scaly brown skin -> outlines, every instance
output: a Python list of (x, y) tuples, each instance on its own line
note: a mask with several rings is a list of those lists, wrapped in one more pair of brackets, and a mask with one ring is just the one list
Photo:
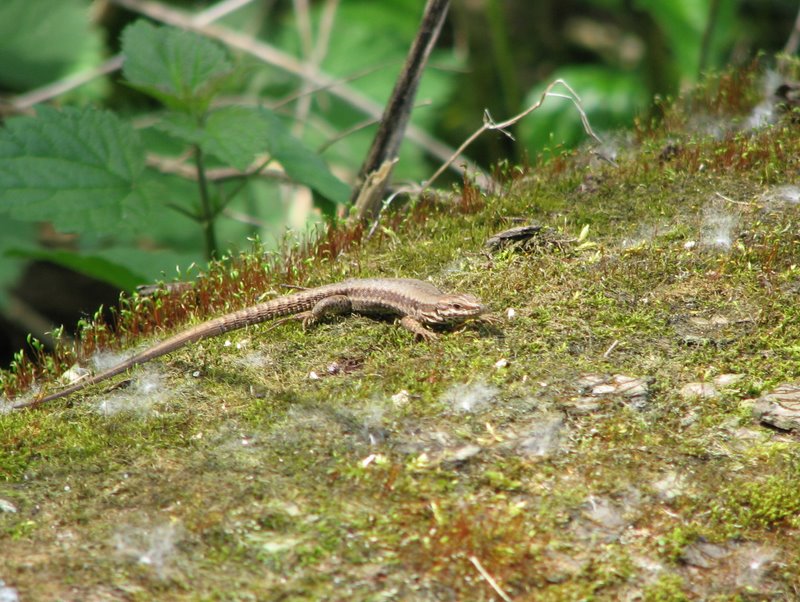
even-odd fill
[(13, 409), (29, 408), (67, 396), (126, 371), (136, 365), (144, 363), (194, 342), (265, 321), (291, 315), (308, 326), (327, 316), (354, 313), (367, 315), (396, 317), (402, 326), (425, 340), (434, 340), (438, 335), (429, 326), (459, 324), (467, 320), (480, 318), (485, 309), (480, 300), (470, 294), (445, 294), (428, 282), (412, 279), (354, 279), (306, 290), (285, 296), (216, 318), (179, 333), (137, 354), (116, 366), (49, 395), (14, 405)]

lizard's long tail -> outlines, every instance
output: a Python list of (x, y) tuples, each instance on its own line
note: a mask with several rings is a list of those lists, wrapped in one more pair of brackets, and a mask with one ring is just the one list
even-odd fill
[(250, 307), (216, 318), (173, 336), (139, 353), (109, 369), (87, 378), (51, 394), (13, 405), (11, 409), (31, 408), (69, 395), (87, 387), (106, 380), (133, 367), (171, 352), (193, 342), (220, 335), (233, 330), (270, 319), (296, 313), (312, 307), (317, 300), (314, 296), (301, 292)]

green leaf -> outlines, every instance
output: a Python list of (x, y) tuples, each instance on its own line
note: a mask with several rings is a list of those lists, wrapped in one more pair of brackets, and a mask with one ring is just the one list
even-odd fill
[(348, 204), (350, 195), (350, 187), (332, 174), (321, 157), (292, 135), (289, 130), (274, 113), (264, 110), (260, 110), (268, 126), (268, 134), (266, 142), (268, 150), (273, 157), (280, 162), (286, 172), (293, 181), (303, 184), (330, 200), (339, 204)]
[(265, 109), (236, 106), (230, 106), (210, 112), (202, 127), (197, 125), (188, 115), (169, 114), (155, 127), (191, 144), (199, 144), (203, 151), (243, 171), (250, 165), (257, 154), (267, 152), (282, 165), (287, 174), (294, 182), (307, 186), (325, 198), (339, 204), (346, 204), (349, 200), (350, 188), (330, 172), (323, 159), (294, 136), (275, 114)]
[(12, 257), (42, 260), (57, 264), (95, 279), (103, 281), (123, 290), (132, 290), (140, 284), (147, 282), (146, 278), (142, 275), (135, 273), (124, 267), (97, 256), (83, 255), (73, 252), (60, 250), (22, 249), (17, 248), (6, 251), (6, 256)]
[(144, 168), (144, 150), (135, 131), (111, 112), (88, 109), (65, 108), (61, 111), (42, 106), (38, 108), (38, 117), (13, 117), (0, 132), (0, 212), (6, 212), (18, 219), (28, 221), (50, 221), (62, 230), (81, 231), (89, 230), (112, 231), (122, 226), (130, 226), (144, 210), (144, 197), (137, 181)]
[(102, 42), (99, 32), (90, 24), (88, 2), (80, 0), (1, 0), (0, 9), (0, 80), (6, 88), (24, 90), (53, 81), (81, 65), (85, 68), (99, 64), (102, 59)]
[(4, 253), (8, 257), (42, 260), (54, 263), (88, 276), (108, 283), (120, 289), (131, 291), (140, 285), (174, 277), (177, 266), (187, 266), (200, 260), (199, 254), (182, 253), (167, 251), (148, 251), (128, 246), (119, 246), (112, 249), (95, 250), (88, 252), (76, 252), (61, 250), (52, 250), (24, 247), (11, 248)]
[(238, 169), (245, 170), (251, 163), (256, 155), (267, 150), (268, 138), (272, 135), (268, 121), (264, 115), (266, 111), (247, 107), (229, 106), (212, 112), (208, 117), (205, 124), (205, 136), (204, 147), (206, 151), (214, 155), (225, 163), (232, 165)]
[(132, 86), (154, 97), (169, 107), (199, 116), (207, 110), (210, 100), (225, 80), (233, 71), (233, 66), (222, 47), (195, 33), (167, 27), (157, 27), (143, 20), (139, 20), (125, 29), (122, 35), (122, 51), (125, 57), (122, 74)]
[(236, 106), (229, 106), (211, 112), (201, 127), (188, 115), (177, 113), (168, 114), (155, 127), (188, 143), (200, 145), (204, 152), (213, 155), (224, 163), (243, 171), (249, 167), (256, 155), (266, 151), (266, 140), (270, 133), (268, 124), (258, 109)]
[(34, 224), (21, 222), (8, 218), (0, 219), (0, 310), (6, 302), (6, 291), (16, 280), (23, 266), (21, 261), (7, 257), (5, 251), (10, 248), (23, 247), (30, 247), (36, 244), (36, 228)]

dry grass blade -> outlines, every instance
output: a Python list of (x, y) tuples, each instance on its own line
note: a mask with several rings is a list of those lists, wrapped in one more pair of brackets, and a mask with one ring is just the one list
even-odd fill
[(487, 581), (494, 591), (506, 602), (511, 602), (511, 598), (504, 592), (490, 574), (486, 570), (475, 555), (469, 557), (470, 562), (474, 565), (483, 578)]

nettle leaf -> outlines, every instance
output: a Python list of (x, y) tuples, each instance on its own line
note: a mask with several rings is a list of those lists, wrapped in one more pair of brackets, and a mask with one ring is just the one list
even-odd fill
[(190, 116), (178, 114), (167, 115), (155, 127), (190, 144), (198, 144), (205, 152), (242, 171), (248, 168), (257, 155), (267, 152), (282, 165), (287, 174), (294, 182), (307, 186), (322, 196), (338, 204), (345, 204), (349, 201), (350, 187), (332, 174), (322, 158), (293, 135), (275, 114), (265, 109), (239, 106), (231, 106), (212, 111), (200, 127)]
[(225, 50), (217, 44), (195, 33), (168, 27), (158, 27), (140, 19), (125, 29), (122, 35), (122, 51), (124, 56), (123, 75), (132, 86), (154, 97), (169, 107), (199, 115), (206, 111), (211, 98), (234, 69)]
[(208, 117), (205, 124), (205, 135), (204, 149), (221, 160), (241, 170), (245, 170), (251, 163), (256, 155), (266, 151), (269, 138), (271, 134), (268, 121), (264, 118), (262, 110), (247, 107), (235, 106), (230, 106), (212, 112)]
[(212, 111), (201, 126), (191, 116), (180, 113), (171, 113), (166, 115), (154, 127), (189, 144), (199, 144), (205, 153), (213, 155), (224, 163), (243, 171), (249, 167), (256, 155), (266, 151), (266, 139), (269, 134), (268, 124), (258, 110), (246, 107), (232, 106)]
[(191, 116), (184, 113), (169, 112), (163, 115), (161, 119), (153, 125), (154, 128), (166, 133), (179, 140), (191, 144), (202, 144), (204, 136), (203, 129), (199, 124), (197, 120)]
[(38, 117), (18, 117), (9, 119), (0, 131), (0, 212), (6, 212), (18, 219), (28, 221), (50, 221), (64, 231), (113, 231), (123, 225), (130, 225), (145, 208), (145, 195), (139, 181), (145, 166), (143, 147), (134, 129), (111, 112), (88, 109), (65, 108), (61, 111), (42, 106), (37, 109)]

